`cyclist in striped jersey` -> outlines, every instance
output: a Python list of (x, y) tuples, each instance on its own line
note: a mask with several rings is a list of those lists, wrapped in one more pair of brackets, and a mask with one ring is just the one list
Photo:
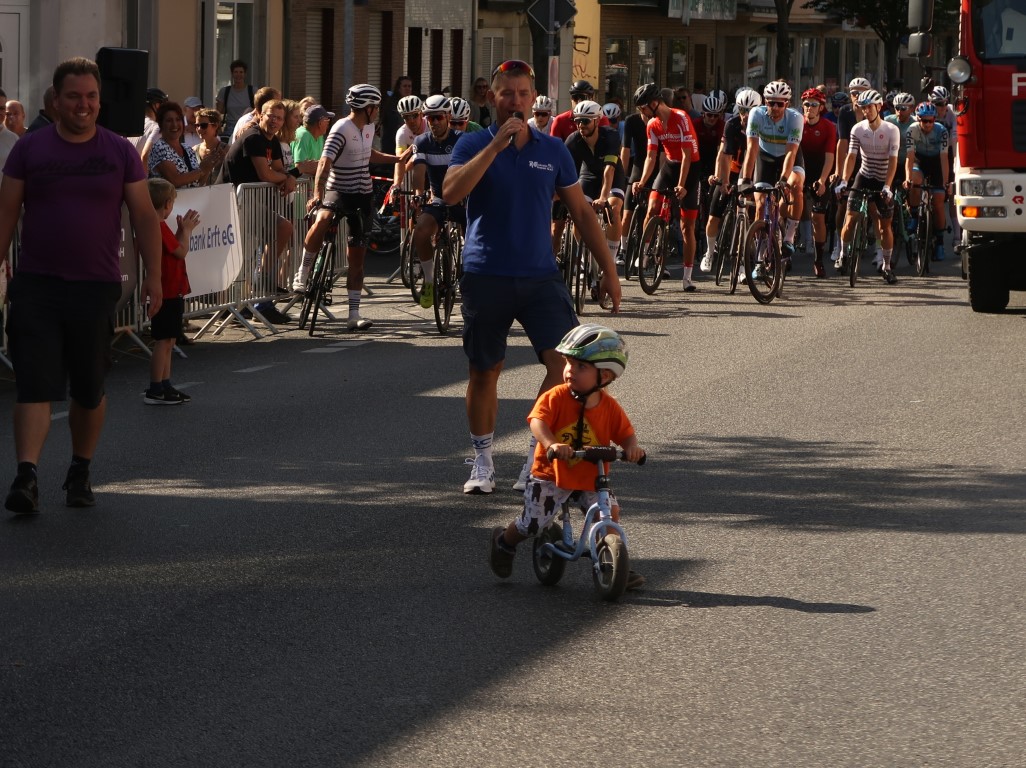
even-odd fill
[(305, 286), (313, 264), (330, 224), (333, 208), (345, 214), (349, 239), (347, 251), (348, 270), (346, 283), (349, 307), (347, 326), (348, 330), (365, 330), (371, 327), (372, 321), (360, 317), (359, 311), (364, 275), (364, 259), (368, 237), (373, 223), (372, 184), (369, 171), (369, 163), (382, 164), (404, 162), (411, 153), (409, 149), (401, 155), (387, 155), (373, 149), (375, 122), (381, 103), (381, 92), (372, 85), (360, 84), (351, 87), (345, 97), (352, 111), (349, 116), (339, 121), (331, 128), (319, 161), (314, 186), (314, 195), (308, 203), (308, 211), (317, 210), (316, 219), (305, 237), (303, 262), (292, 288), (300, 290)]
[[(882, 249), (883, 278), (889, 285), (897, 282), (892, 270), (893, 233), (890, 224), (893, 213), (893, 197), (891, 186), (897, 167), (901, 131), (896, 126), (881, 119), (883, 98), (876, 90), (868, 90), (859, 94), (857, 102), (865, 117), (852, 130), (839, 184), (834, 189), (839, 196), (847, 187), (847, 180), (854, 169), (856, 158), (861, 158), (861, 167), (852, 185), (852, 189), (864, 189), (873, 193), (869, 200), (869, 213), (876, 225)], [(841, 235), (842, 253), (835, 266), (842, 271), (850, 254), (854, 235), (854, 213), (860, 206), (854, 197), (849, 196), (848, 209)]]

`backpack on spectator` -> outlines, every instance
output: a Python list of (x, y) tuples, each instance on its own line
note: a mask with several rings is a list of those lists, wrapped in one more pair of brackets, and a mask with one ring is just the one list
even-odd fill
[[(222, 124), (220, 134), (225, 135), (226, 128), (229, 134), (234, 126), (227, 126), (224, 124), (227, 116), (227, 103), (228, 93), (231, 87), (230, 84), (223, 87), (218, 93), (216, 102), (225, 105), (225, 114), (222, 114)], [(247, 85), (250, 108), (254, 107), (254, 89), (253, 85)]]

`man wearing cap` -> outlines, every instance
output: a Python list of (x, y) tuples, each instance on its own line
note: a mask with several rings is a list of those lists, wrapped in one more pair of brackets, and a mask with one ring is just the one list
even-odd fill
[(188, 96), (183, 103), (183, 109), (185, 118), (184, 133), (183, 132), (182, 142), (185, 147), (195, 147), (202, 141), (196, 130), (196, 114), (198, 110), (202, 109), (204, 105), (202, 100), (196, 96)]
[(321, 156), (327, 132), (335, 116), (319, 103), (306, 108), (303, 125), (298, 128), (294, 140), (291, 145), (294, 160), (296, 164), (305, 175), (313, 176), (316, 172), (317, 163)]

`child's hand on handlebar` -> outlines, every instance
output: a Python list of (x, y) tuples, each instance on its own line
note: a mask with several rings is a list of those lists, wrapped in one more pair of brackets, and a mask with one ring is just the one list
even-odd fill
[(554, 459), (568, 460), (573, 458), (574, 452), (573, 448), (569, 445), (564, 443), (551, 443), (547, 450), (546, 455), (551, 463)]
[(645, 451), (639, 446), (634, 446), (624, 449), (623, 452), (625, 460), (632, 463), (640, 463), (646, 456)]

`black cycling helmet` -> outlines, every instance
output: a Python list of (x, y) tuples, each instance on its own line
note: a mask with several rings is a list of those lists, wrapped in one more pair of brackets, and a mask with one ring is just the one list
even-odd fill
[(169, 96), (162, 90), (155, 87), (147, 88), (146, 95), (146, 105), (152, 105), (156, 104), (159, 105), (169, 101)]
[(590, 98), (594, 93), (594, 88), (588, 81), (580, 80), (573, 83), (569, 91), (569, 95), (575, 99), (583, 97)]
[(653, 101), (657, 101), (661, 99), (660, 90), (658, 86), (654, 83), (648, 83), (639, 87), (634, 94), (634, 103), (636, 107), (647, 105)]

